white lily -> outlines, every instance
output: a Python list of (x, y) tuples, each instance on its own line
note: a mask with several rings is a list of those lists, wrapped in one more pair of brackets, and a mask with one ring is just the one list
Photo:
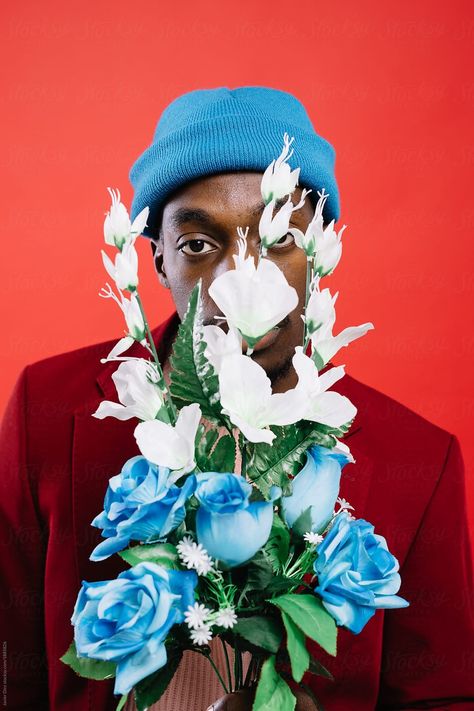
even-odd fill
[(127, 420), (135, 417), (145, 421), (155, 419), (163, 404), (163, 395), (158, 385), (158, 374), (153, 363), (144, 359), (133, 359), (121, 363), (112, 376), (117, 392), (120, 403), (109, 401), (103, 401), (92, 415), (99, 419), (111, 416), (121, 420)]
[(272, 394), (271, 382), (263, 368), (249, 357), (241, 354), (235, 354), (223, 359), (219, 373), (219, 387), (222, 410), (243, 433), (250, 442), (264, 442), (271, 444), (275, 436), (271, 430), (267, 429), (269, 424), (278, 425), (289, 425), (303, 418), (304, 400), (301, 392), (293, 389), (286, 392)]
[(295, 389), (301, 395), (305, 408), (302, 418), (332, 427), (340, 427), (353, 419), (357, 413), (357, 409), (347, 397), (333, 391), (327, 392), (332, 385), (345, 375), (344, 366), (333, 367), (320, 376), (312, 359), (305, 355), (301, 346), (296, 346), (292, 362), (298, 377), (298, 382)]
[(102, 257), (105, 268), (120, 290), (127, 290), (132, 291), (136, 289), (138, 285), (138, 256), (135, 247), (134, 242), (136, 238), (133, 237), (124, 244), (122, 251), (117, 252), (114, 263), (105, 252), (101, 250)]
[(296, 290), (289, 285), (282, 271), (270, 260), (261, 258), (256, 268), (253, 256), (245, 257), (247, 246), (246, 238), (248, 229), (245, 234), (238, 227), (239, 238), (238, 243), (238, 254), (234, 255), (235, 269), (226, 271), (214, 280), (208, 290), (209, 295), (224, 314), (229, 326), (238, 330), (252, 349), (259, 339), (273, 328), (298, 305), (298, 296)]
[(300, 200), (295, 206), (291, 200), (291, 196), (289, 196), (287, 202), (273, 215), (276, 199), (272, 199), (265, 207), (260, 218), (259, 225), (259, 233), (262, 245), (262, 255), (265, 256), (267, 250), (290, 231), (289, 226), (292, 213), (301, 208), (304, 204), (306, 196), (312, 191), (305, 188), (302, 191)]
[(145, 227), (149, 212), (149, 208), (145, 207), (136, 217), (132, 224), (131, 223), (127, 209), (120, 199), (120, 191), (108, 188), (112, 201), (111, 207), (104, 220), (104, 236), (106, 244), (114, 245), (121, 251), (126, 242), (133, 236), (137, 236), (142, 233)]
[(337, 233), (334, 227), (334, 220), (332, 220), (317, 238), (316, 243), (316, 248), (314, 266), (316, 273), (323, 277), (332, 273), (339, 262), (342, 254), (342, 246), (341, 237), (346, 227), (345, 223)]
[(242, 338), (240, 332), (230, 326), (226, 334), (220, 326), (211, 325), (203, 326), (203, 339), (206, 344), (205, 355), (218, 374), (223, 358), (230, 355), (242, 353)]
[(317, 245), (323, 234), (323, 209), (326, 201), (329, 196), (323, 188), (322, 192), (318, 192), (319, 197), (312, 220), (308, 225), (304, 233), (299, 228), (292, 228), (288, 230), (293, 236), (298, 247), (304, 250), (308, 258), (312, 258), (315, 254)]
[(312, 345), (313, 352), (316, 356), (319, 368), (322, 368), (339, 350), (358, 338), (364, 335), (375, 326), (370, 322), (353, 327), (348, 327), (342, 330), (337, 336), (333, 336), (332, 331), (336, 320), (335, 304), (339, 291), (332, 297), (328, 288), (320, 291), (318, 284), (319, 280), (316, 276), (308, 302), (305, 317)]
[(295, 137), (290, 138), (285, 131), (284, 138), (284, 146), (279, 157), (271, 162), (264, 172), (261, 183), (261, 194), (266, 206), (272, 200), (277, 200), (282, 197), (293, 192), (298, 182), (300, 168), (297, 168), (292, 171), (287, 162), (293, 153), (293, 148), (289, 153), (289, 148)]
[(146, 336), (146, 327), (144, 321), (135, 292), (131, 293), (130, 299), (128, 299), (120, 292), (120, 300), (113, 291), (110, 285), (107, 283), (98, 294), (104, 298), (111, 298), (118, 304), (124, 315), (128, 331), (127, 335), (121, 339), (117, 343), (107, 356), (106, 360), (112, 359), (124, 352), (132, 345), (135, 340), (143, 345), (147, 345)]
[(175, 426), (170, 425), (155, 419), (138, 424), (134, 431), (134, 435), (142, 455), (151, 462), (157, 465), (167, 467), (174, 472), (170, 479), (170, 483), (174, 483), (182, 475), (192, 471), (196, 465), (194, 457), (196, 435), (201, 416), (200, 406), (196, 403), (181, 408)]

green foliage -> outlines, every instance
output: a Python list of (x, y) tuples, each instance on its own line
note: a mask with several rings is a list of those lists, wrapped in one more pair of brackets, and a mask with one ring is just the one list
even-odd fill
[(275, 656), (270, 656), (264, 663), (262, 667), (253, 706), (251, 711), (274, 711), (276, 708), (279, 711), (294, 711), (296, 703), (296, 699), (291, 692), (290, 688), (277, 672), (275, 668)]
[(308, 670), (310, 662), (310, 656), (305, 644), (305, 634), (293, 621), (286, 613), (282, 612), (282, 618), (287, 634), (287, 648), (291, 664), (292, 674), (295, 681), (300, 682), (305, 672)]
[(277, 513), (275, 513), (269, 538), (264, 547), (264, 551), (271, 563), (274, 572), (279, 573), (282, 571), (284, 565), (287, 560), (289, 551), (290, 535), (286, 526)]
[(249, 455), (247, 467), (247, 474), (267, 499), (273, 484), (281, 487), (285, 496), (291, 494), (291, 477), (295, 476), (306, 462), (305, 452), (311, 445), (318, 444), (332, 448), (335, 443), (335, 436), (320, 431), (320, 426), (308, 421), (301, 421), (295, 424), (282, 427), (272, 425), (271, 429), (276, 435), (272, 445), (265, 443), (249, 443), (247, 447)]
[(131, 566), (133, 566), (146, 561), (155, 563), (169, 569), (179, 569), (177, 549), (174, 545), (167, 543), (152, 544), (138, 545), (119, 552), (120, 557), (124, 560)]
[(155, 672), (139, 682), (135, 687), (135, 702), (137, 707), (137, 711), (145, 711), (154, 703), (158, 701), (166, 690), (178, 667), (182, 657), (183, 653), (181, 649), (171, 648), (167, 648), (167, 661), (165, 666)]
[(335, 621), (323, 606), (319, 598), (310, 594), (289, 594), (270, 599), (269, 602), (275, 605), (291, 619), (294, 624), (302, 630), (304, 634), (316, 642), (327, 652), (333, 656), (336, 655), (337, 630)]
[(90, 659), (85, 657), (78, 657), (75, 642), (73, 641), (67, 651), (60, 659), (64, 663), (72, 668), (75, 673), (82, 677), (97, 680), (102, 680), (115, 677), (116, 669), (116, 664), (112, 662), (94, 659)]
[(221, 408), (218, 397), (218, 378), (212, 366), (204, 356), (206, 345), (203, 339), (202, 324), (201, 279), (192, 291), (185, 316), (179, 326), (170, 359), (171, 371), (170, 394), (178, 409), (195, 402), (200, 405), (202, 416), (207, 419), (228, 426), (228, 421), (220, 412)]
[[(275, 653), (278, 651), (283, 637), (282, 628), (278, 620), (273, 618), (254, 615), (252, 617), (244, 618), (239, 618), (238, 622), (232, 629), (233, 633), (251, 644), (251, 651), (259, 651)], [(257, 647), (257, 650), (252, 649)]]

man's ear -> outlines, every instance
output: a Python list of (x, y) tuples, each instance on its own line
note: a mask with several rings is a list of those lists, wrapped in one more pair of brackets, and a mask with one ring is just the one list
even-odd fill
[(158, 276), (159, 281), (165, 288), (169, 289), (170, 287), (163, 264), (163, 241), (161, 237), (157, 239), (150, 239), (152, 253), (156, 272)]

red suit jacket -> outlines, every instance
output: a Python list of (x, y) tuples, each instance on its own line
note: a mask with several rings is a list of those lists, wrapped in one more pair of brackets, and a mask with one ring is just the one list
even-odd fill
[[(4, 418), (0, 438), (1, 625), (7, 669), (4, 691), (7, 709), (70, 711), (113, 711), (118, 699), (112, 695), (113, 681), (96, 682), (80, 678), (59, 660), (71, 642), (73, 629), (69, 621), (82, 580), (104, 580), (115, 577), (124, 566), (118, 556), (96, 564), (88, 559), (101, 534), (89, 524), (101, 509), (108, 479), (119, 472), (126, 459), (139, 453), (132, 433), (137, 421), (120, 422), (110, 417), (101, 421), (91, 416), (103, 399), (117, 400), (111, 376), (118, 364), (100, 364), (113, 343), (101, 343), (42, 360), (25, 368), (18, 379)], [(334, 682), (307, 677), (327, 711), (356, 711), (433, 708), (465, 711), (474, 709), (474, 631), (472, 598), (472, 572), (467, 524), (463, 464), (458, 439), (392, 399), (346, 374), (333, 388), (349, 397), (359, 410), (346, 440), (357, 462), (344, 468), (340, 492), (355, 508), (355, 516), (369, 520), (385, 538), (401, 566), (402, 585), (400, 594), (412, 603), (405, 609), (377, 612), (358, 637), (340, 629), (337, 659), (326, 657), (322, 650), (315, 651), (336, 677)], [(161, 358), (166, 354), (179, 321), (176, 313), (153, 332)]]

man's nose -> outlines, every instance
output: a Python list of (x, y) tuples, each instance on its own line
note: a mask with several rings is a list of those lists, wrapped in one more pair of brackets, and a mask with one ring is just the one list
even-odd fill
[[(235, 268), (235, 264), (234, 255), (238, 255), (239, 251), (238, 241), (238, 237), (236, 237), (233, 243), (229, 243), (229, 247), (223, 253), (221, 258), (213, 271), (213, 279), (228, 271)], [(248, 233), (246, 243), (245, 258), (252, 257), (256, 266), (258, 262), (260, 247), (260, 238), (257, 230), (256, 234)]]

